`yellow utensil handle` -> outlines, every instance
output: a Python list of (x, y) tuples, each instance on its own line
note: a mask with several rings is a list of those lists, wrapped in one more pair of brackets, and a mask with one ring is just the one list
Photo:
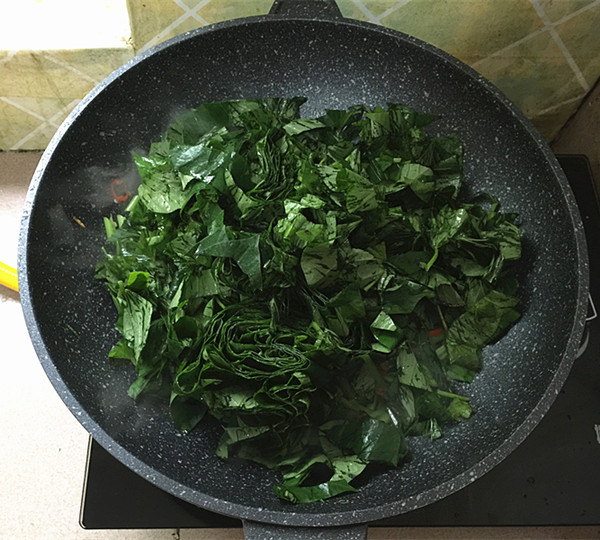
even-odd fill
[(1, 284), (13, 290), (18, 292), (19, 289), (18, 284), (18, 277), (17, 270), (14, 268), (1, 262), (0, 263), (0, 284)]

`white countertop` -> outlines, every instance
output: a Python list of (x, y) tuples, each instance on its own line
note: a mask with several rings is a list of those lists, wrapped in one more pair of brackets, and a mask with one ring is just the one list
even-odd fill
[[(79, 525), (79, 514), (88, 439), (87, 433), (63, 403), (44, 373), (31, 344), (21, 310), (18, 294), (0, 287), (0, 328), (3, 375), (0, 379), (0, 431), (3, 435), (0, 451), (0, 539), (90, 539), (233, 540), (243, 538), (241, 530), (224, 529), (140, 530), (114, 531), (84, 530)], [(0, 261), (16, 266), (18, 235), (21, 211), (29, 181), (41, 153), (0, 153), (0, 226), (3, 233), (0, 237)], [(528, 527), (442, 528), (372, 528), (367, 538), (377, 540), (401, 538), (463, 539), (495, 539), (600, 538), (600, 526), (594, 527)]]

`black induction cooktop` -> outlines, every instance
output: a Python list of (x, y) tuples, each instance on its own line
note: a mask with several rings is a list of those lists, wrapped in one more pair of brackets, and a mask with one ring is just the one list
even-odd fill
[[(429, 526), (600, 525), (600, 320), (596, 315), (593, 298), (600, 302), (600, 251), (595, 247), (600, 245), (600, 205), (587, 158), (579, 155), (560, 155), (559, 160), (575, 193), (585, 226), (590, 259), (590, 300), (587, 328), (580, 353), (564, 386), (548, 413), (525, 441), (502, 462), (481, 478), (459, 491), (435, 503), (402, 515), (373, 523), (369, 526)], [(121, 464), (92, 439), (90, 439), (80, 517), (81, 526), (90, 529), (200, 528), (241, 527), (241, 521), (198, 508), (159, 489)]]

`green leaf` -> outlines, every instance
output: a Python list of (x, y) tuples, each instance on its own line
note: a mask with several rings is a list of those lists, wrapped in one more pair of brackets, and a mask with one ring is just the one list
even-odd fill
[(209, 255), (217, 257), (226, 257), (231, 258), (237, 263), (239, 267), (248, 277), (252, 286), (260, 288), (262, 282), (260, 246), (260, 234), (252, 233), (239, 234), (237, 238), (233, 236), (233, 234), (228, 227), (222, 225), (213, 232), (201, 240), (196, 247), (196, 254), (200, 254)]
[(468, 400), (462, 399), (458, 398), (453, 398), (448, 408), (450, 415), (453, 419), (458, 421), (463, 419), (467, 419), (471, 417), (472, 412), (472, 408)]
[(300, 266), (308, 285), (317, 287), (325, 284), (333, 279), (338, 268), (337, 251), (328, 245), (322, 246), (308, 246), (302, 252), (300, 260)]
[(396, 359), (399, 372), (398, 378), (401, 383), (409, 386), (426, 390), (432, 390), (431, 377), (420, 364), (414, 354), (403, 348), (398, 351)]
[(172, 394), (170, 402), (170, 412), (173, 422), (178, 429), (184, 432), (189, 432), (194, 429), (203, 418), (207, 411), (207, 406), (200, 401), (182, 397), (176, 394)]
[(407, 451), (405, 438), (401, 430), (391, 424), (386, 423), (370, 418), (362, 422), (358, 437), (351, 441), (353, 449), (360, 458), (372, 462), (380, 462), (396, 466)]
[(366, 313), (365, 303), (357, 283), (351, 283), (340, 291), (328, 302), (328, 306), (335, 309), (338, 314), (345, 320), (343, 321), (350, 323), (365, 317)]
[(136, 156), (135, 161), (143, 181), (138, 188), (138, 197), (148, 210), (158, 213), (171, 213), (182, 208), (189, 199), (190, 195), (183, 188), (181, 180), (164, 157), (156, 156)]
[(390, 314), (407, 314), (412, 313), (420, 301), (425, 298), (430, 298), (434, 296), (434, 292), (429, 288), (420, 283), (410, 280), (404, 280), (399, 283), (389, 286), (382, 293), (382, 298), (386, 312)]
[(317, 119), (295, 119), (284, 126), (285, 132), (289, 135), (296, 135), (308, 131), (325, 127), (325, 124), (321, 120)]
[(298, 117), (305, 97), (272, 98), (205, 103), (178, 116), (144, 154), (133, 155), (142, 182), (123, 214), (104, 219), (108, 245), (94, 271), (115, 301), (120, 338), (108, 354), (133, 371), (130, 398), (151, 393), (168, 405), (174, 426), (186, 433), (210, 420), (218, 423), (222, 434), (215, 451), (220, 458), (249, 460), (282, 473), (283, 480), (273, 488), (279, 498), (296, 503), (310, 503), (355, 492), (370, 464), (396, 468), (408, 454), (410, 436), (438, 439), (448, 425), (467, 420), (473, 412), (467, 396), (455, 393), (455, 382), (472, 382), (480, 369), (484, 346), (499, 338), (519, 318), (517, 268), (522, 251), (517, 216), (500, 210), (500, 201), (489, 195), (477, 196), (478, 203), (461, 200), (463, 148), (456, 134), (430, 135), (425, 128), (437, 117), (396, 103), (371, 107), (359, 104), (311, 118)]
[(146, 343), (149, 331), (153, 309), (152, 303), (131, 290), (127, 289), (123, 291), (119, 301), (121, 312), (121, 329), (123, 336), (133, 351), (135, 359), (139, 360), (142, 351)]
[(442, 304), (453, 307), (460, 307), (464, 305), (464, 301), (463, 299), (452, 285), (448, 283), (442, 283), (435, 288), (436, 297)]
[(132, 348), (128, 345), (126, 340), (123, 338), (116, 343), (111, 349), (109, 353), (109, 358), (116, 358), (120, 359), (129, 360), (135, 364), (136, 358), (135, 354)]
[(331, 480), (320, 484), (312, 486), (298, 486), (292, 485), (288, 486), (285, 484), (274, 486), (274, 492), (279, 498), (295, 503), (309, 503), (327, 499), (344, 493), (357, 491), (346, 480)]
[(399, 181), (409, 186), (414, 193), (421, 199), (425, 201), (429, 200), (435, 188), (433, 171), (428, 167), (426, 167), (417, 163), (406, 163), (400, 168), (399, 175)]
[(446, 345), (451, 363), (457, 363), (467, 368), (475, 370), (479, 368), (482, 347), (494, 340), (507, 328), (519, 318), (519, 313), (514, 309), (518, 302), (517, 298), (507, 296), (498, 291), (492, 290), (476, 302), (464, 313), (455, 320), (448, 330)]
[(385, 312), (381, 311), (374, 321), (371, 324), (371, 328), (375, 330), (393, 331), (397, 330), (397, 326), (391, 317)]
[(115, 222), (112, 218), (106, 217), (104, 217), (103, 220), (105, 228), (107, 238), (109, 238), (113, 235), (116, 230), (117, 226)]
[(139, 292), (146, 288), (150, 279), (150, 275), (148, 272), (140, 271), (130, 272), (126, 285), (130, 289)]
[(448, 243), (451, 239), (455, 237), (469, 217), (467, 210), (463, 208), (455, 209), (445, 205), (435, 216), (431, 218), (430, 227), (430, 241), (433, 248), (439, 248)]

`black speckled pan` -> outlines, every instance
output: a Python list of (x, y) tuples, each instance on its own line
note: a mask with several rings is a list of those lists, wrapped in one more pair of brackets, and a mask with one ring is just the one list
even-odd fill
[[(381, 27), (342, 18), (333, 2), (277, 2), (269, 16), (230, 21), (183, 34), (133, 59), (102, 82), (68, 117), (44, 153), (29, 190), (22, 224), (19, 269), (22, 304), (30, 335), (45, 371), (66, 404), (95, 439), (124, 464), (168, 492), (210, 510), (244, 519), (248, 538), (287, 537), (358, 538), (366, 536), (366, 523), (430, 504), (477, 479), (504, 458), (528, 435), (550, 406), (568, 374), (583, 332), (588, 290), (588, 267), (582, 223), (570, 188), (550, 149), (520, 112), (488, 82), (451, 56), (411, 37)], [(278, 475), (251, 464), (224, 462), (214, 456), (219, 427), (209, 424), (184, 437), (174, 429), (164, 405), (147, 399), (136, 405), (125, 393), (134, 373), (107, 362), (107, 353), (116, 339), (114, 307), (103, 285), (93, 279), (93, 269), (104, 244), (103, 216), (118, 211), (109, 185), (117, 177), (133, 185), (137, 179), (131, 157), (132, 149), (146, 150), (177, 113), (207, 101), (240, 98), (306, 95), (305, 115), (362, 102), (371, 105), (398, 102), (443, 117), (434, 125), (438, 132), (456, 132), (464, 142), (467, 192), (487, 191), (499, 197), (505, 210), (518, 212), (524, 234), (523, 319), (498, 343), (485, 350), (485, 369), (468, 388), (476, 414), (437, 441), (411, 440), (412, 458), (396, 470), (385, 472), (368, 480), (357, 493), (302, 507), (280, 502), (270, 490)]]

